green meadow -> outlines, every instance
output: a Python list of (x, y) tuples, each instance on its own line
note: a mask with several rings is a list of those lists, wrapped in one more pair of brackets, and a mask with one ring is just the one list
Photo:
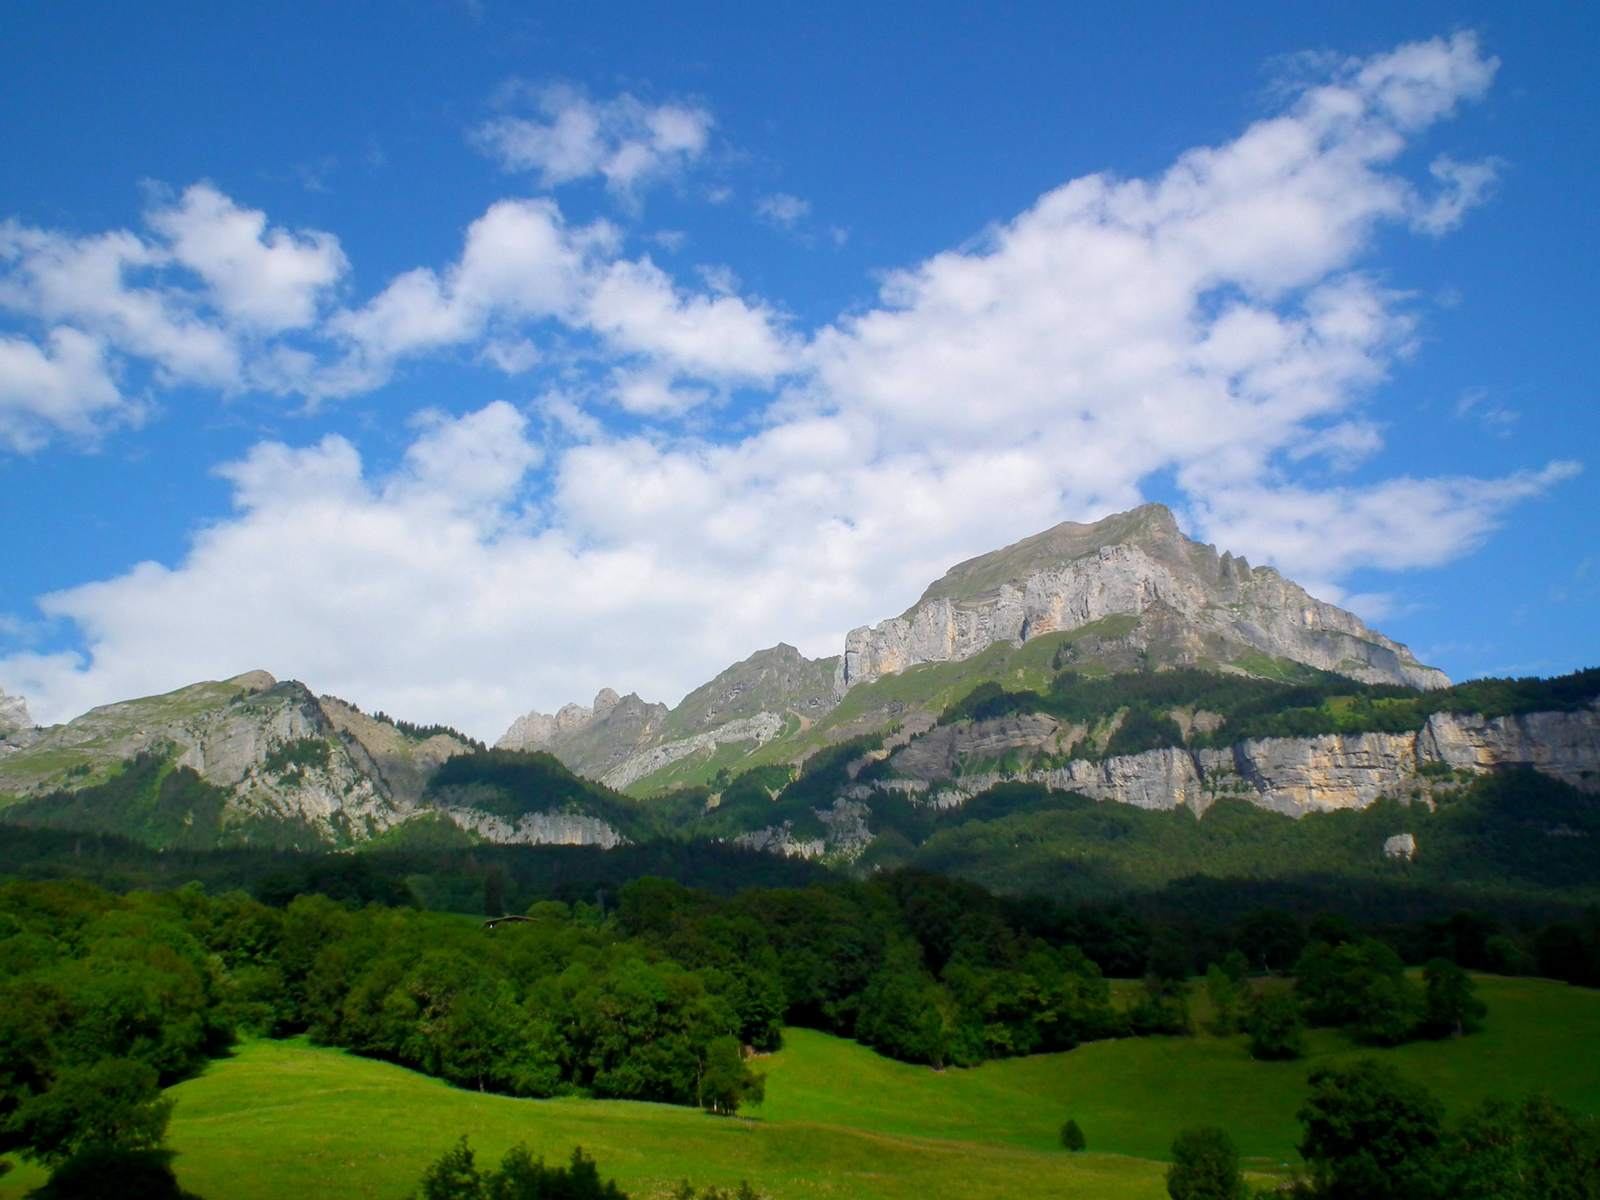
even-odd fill
[[(344, 1196), (400, 1200), (427, 1164), (464, 1133), (481, 1156), (494, 1160), (517, 1140), (555, 1161), (580, 1144), (635, 1197), (664, 1197), (679, 1180), (728, 1186), (746, 1178), (774, 1200), (839, 1197), (921, 1200), (937, 1197), (1164, 1197), (1164, 1156), (1175, 1132), (1189, 1124), (1218, 1124), (1232, 1133), (1252, 1171), (1276, 1175), (1292, 1164), (1306, 1076), (1317, 1067), (1375, 1053), (1436, 1092), (1454, 1112), (1487, 1097), (1543, 1092), (1583, 1113), (1600, 1113), (1600, 994), (1544, 981), (1483, 977), (1479, 989), (1490, 1008), (1486, 1030), (1468, 1039), (1366, 1052), (1331, 1030), (1313, 1032), (1306, 1060), (1262, 1065), (1247, 1058), (1241, 1038), (1154, 1038), (1090, 1044), (1073, 1051), (940, 1072), (884, 1059), (848, 1041), (801, 1029), (788, 1030), (784, 1049), (760, 1060), (768, 1079), (767, 1102), (739, 1119), (716, 1118), (675, 1106), (588, 1100), (517, 1100), (459, 1090), (413, 1072), (298, 1041), (252, 1041), (172, 1091), (178, 1102), (170, 1133), (181, 1181), (207, 1200), (268, 1200)], [(1070, 1116), (1085, 1130), (1091, 1152), (1071, 1156), (1056, 1147), (1057, 1129)], [(29, 1166), (0, 1179), (0, 1197), (19, 1197), (42, 1176)]]

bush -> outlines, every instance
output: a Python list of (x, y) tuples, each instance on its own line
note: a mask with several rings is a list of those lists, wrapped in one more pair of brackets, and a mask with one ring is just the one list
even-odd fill
[(1070, 1152), (1080, 1152), (1086, 1150), (1087, 1146), (1086, 1138), (1080, 1127), (1074, 1119), (1069, 1119), (1062, 1126), (1060, 1132), (1060, 1141), (1062, 1146)]
[(1286, 1061), (1300, 1058), (1304, 1052), (1304, 1025), (1298, 1004), (1288, 992), (1276, 991), (1261, 994), (1254, 1002), (1246, 1018), (1245, 1029), (1249, 1036), (1249, 1052), (1254, 1059), (1265, 1061)]
[(121, 1200), (197, 1200), (193, 1195), (180, 1188), (170, 1165), (171, 1152), (155, 1150), (120, 1150), (103, 1148), (85, 1151), (63, 1162), (43, 1186), (28, 1193), (30, 1200), (105, 1200), (108, 1196)]
[(1173, 1161), (1166, 1174), (1167, 1193), (1174, 1200), (1244, 1200), (1247, 1192), (1239, 1171), (1239, 1154), (1234, 1144), (1224, 1130), (1212, 1127), (1201, 1127), (1181, 1131), (1171, 1146)]
[(1428, 1036), (1439, 1038), (1469, 1034), (1481, 1028), (1487, 1007), (1476, 997), (1474, 984), (1470, 976), (1456, 964), (1446, 959), (1436, 958), (1424, 967), (1425, 995), (1422, 1029)]
[(546, 1200), (557, 1197), (561, 1200), (629, 1200), (613, 1181), (602, 1181), (594, 1161), (584, 1155), (580, 1147), (574, 1149), (569, 1167), (547, 1167), (541, 1159), (533, 1159), (524, 1145), (519, 1144), (507, 1152), (497, 1169), (486, 1172), (480, 1170), (465, 1137), (431, 1165), (424, 1174), (419, 1193), (420, 1200)]
[(1313, 1092), (1298, 1114), (1306, 1132), (1298, 1149), (1310, 1167), (1318, 1195), (1333, 1200), (1411, 1200), (1435, 1194), (1441, 1141), (1442, 1106), (1426, 1089), (1399, 1076), (1392, 1067), (1366, 1058), (1346, 1068), (1326, 1068), (1313, 1072), (1308, 1081)]

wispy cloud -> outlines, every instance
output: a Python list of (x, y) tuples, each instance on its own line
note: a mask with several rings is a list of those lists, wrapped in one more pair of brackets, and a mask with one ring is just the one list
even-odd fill
[(473, 140), (508, 172), (534, 172), (546, 189), (597, 176), (614, 192), (632, 196), (648, 185), (680, 173), (706, 152), (714, 119), (705, 107), (690, 102), (646, 103), (627, 93), (599, 101), (568, 85), (535, 86), (523, 83), (507, 89), (503, 98), (506, 106), (531, 105), (535, 116), (507, 113), (485, 122), (474, 131)]

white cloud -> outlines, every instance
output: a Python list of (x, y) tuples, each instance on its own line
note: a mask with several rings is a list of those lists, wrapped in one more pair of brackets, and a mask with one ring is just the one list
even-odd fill
[(0, 445), (22, 453), (39, 449), (56, 430), (90, 438), (111, 418), (127, 421), (137, 420), (140, 409), (121, 395), (106, 363), (103, 346), (97, 339), (66, 326), (50, 330), (45, 348), (23, 338), (0, 336)]
[(166, 251), (125, 230), (80, 238), (7, 222), (0, 225), (0, 305), (40, 321), (66, 323), (99, 337), (124, 353), (152, 361), (170, 381), (224, 387), (236, 385), (240, 375), (239, 352), (225, 327), (196, 313), (188, 297), (163, 285), (136, 286), (129, 277), (152, 274), (167, 263)]
[[(332, 367), (318, 367), (297, 385), (314, 394), (334, 395), (367, 390), (388, 377), (398, 359), (486, 338), (485, 357), (506, 373), (529, 368), (539, 359), (538, 344), (514, 331), (549, 319), (574, 332), (598, 335), (608, 356), (646, 359), (654, 376), (670, 382), (682, 375), (714, 383), (769, 382), (792, 366), (796, 357), (781, 316), (763, 303), (731, 294), (733, 279), (723, 268), (703, 268), (709, 295), (681, 288), (647, 257), (636, 260), (614, 258), (619, 241), (615, 228), (604, 222), (577, 228), (566, 225), (557, 206), (550, 200), (499, 201), (468, 228), (460, 260), (442, 272), (418, 267), (395, 278), (380, 294), (361, 307), (336, 314), (329, 324), (347, 343), (347, 358)], [(629, 405), (639, 412), (683, 412), (682, 403)], [(713, 395), (708, 389), (678, 389), (680, 397)]]
[(506, 375), (515, 375), (524, 373), (540, 363), (543, 357), (537, 347), (529, 338), (508, 338), (490, 341), (484, 346), (482, 357)]
[(706, 378), (769, 381), (791, 366), (792, 352), (778, 329), (780, 318), (768, 308), (730, 295), (694, 295), (676, 288), (668, 276), (648, 260), (614, 262), (596, 276), (585, 304), (585, 322), (623, 352), (644, 354), (686, 374)]
[(1458, 398), (1453, 413), (1459, 419), (1476, 421), (1487, 431), (1500, 437), (1508, 436), (1520, 418), (1520, 412), (1513, 406), (1493, 394), (1486, 387), (1476, 386), (1464, 390)]
[(188, 187), (178, 204), (154, 210), (147, 217), (150, 227), (167, 239), (171, 257), (200, 276), (210, 288), (217, 309), (238, 323), (271, 332), (308, 326), (316, 318), (320, 296), (344, 274), (348, 264), (335, 236), (314, 231), (297, 234), (281, 229), (268, 229), (264, 212), (241, 208), (207, 183)]
[(1474, 163), (1459, 162), (1447, 156), (1440, 156), (1430, 166), (1430, 172), (1439, 185), (1439, 191), (1433, 198), (1418, 203), (1412, 219), (1414, 227), (1435, 237), (1450, 232), (1460, 225), (1467, 211), (1485, 201), (1497, 181), (1502, 165), (1498, 159), (1489, 159)]
[(271, 335), (312, 325), (318, 319), (324, 298), (347, 268), (337, 240), (330, 234), (269, 228), (264, 213), (239, 207), (208, 184), (196, 184), (177, 202), (146, 213), (150, 236), (123, 229), (83, 236), (0, 221), (0, 307), (31, 328), (0, 332), (9, 369), (0, 385), (0, 439), (15, 449), (37, 449), (58, 432), (83, 437), (138, 418), (142, 406), (120, 394), (113, 380), (133, 363), (158, 387), (196, 386), (228, 393), (251, 387), (282, 388), (310, 368), (308, 354), (269, 341)]
[(811, 212), (811, 204), (802, 198), (788, 193), (776, 193), (762, 197), (757, 201), (756, 210), (761, 217), (786, 229), (792, 229)]
[(1580, 472), (1579, 463), (1562, 460), (1535, 471), (1522, 471), (1497, 479), (1454, 477), (1419, 479), (1401, 477), (1368, 487), (1315, 491), (1289, 486), (1230, 489), (1192, 504), (1199, 527), (1210, 541), (1279, 565), (1288, 574), (1309, 579), (1336, 579), (1360, 567), (1399, 570), (1442, 565), (1478, 548), (1513, 504), (1541, 495)]
[(531, 98), (539, 114), (537, 118), (507, 115), (487, 121), (474, 132), (474, 140), (507, 171), (538, 173), (542, 185), (548, 188), (590, 177), (601, 176), (612, 191), (631, 195), (649, 183), (678, 173), (705, 153), (714, 119), (700, 106), (682, 103), (649, 105), (626, 93), (599, 102), (570, 87), (555, 85), (540, 89), (518, 88), (511, 93), (518, 98)]
[[(1312, 461), (1371, 468), (1384, 434), (1363, 405), (1417, 341), (1408, 302), (1364, 261), (1377, 228), (1418, 229), (1419, 193), (1396, 164), (1408, 141), (1486, 87), (1495, 67), (1464, 34), (1333, 67), (1231, 143), (1192, 150), (1151, 180), (1088, 176), (1062, 185), (970, 248), (941, 254), (889, 275), (875, 304), (802, 339), (776, 311), (713, 271), (704, 291), (688, 290), (647, 258), (620, 259), (613, 230), (570, 228), (551, 201), (503, 201), (472, 226), (455, 265), (413, 270), (332, 321), (351, 353), (340, 366), (352, 386), (404, 356), (465, 344), (492, 358), (547, 320), (581, 341), (589, 370), (537, 400), (542, 440), (510, 405), (423, 418), (398, 469), (380, 476), (340, 437), (299, 449), (268, 443), (227, 469), (239, 511), (199, 532), (184, 560), (47, 596), (41, 607), (83, 630), (87, 658), (18, 656), (0, 660), (0, 685), (31, 696), (42, 713), (260, 665), (420, 720), (445, 719), (492, 738), (517, 712), (613, 686), (671, 700), (732, 660), (783, 637), (813, 654), (835, 653), (848, 627), (900, 611), (948, 564), (1067, 519), (1089, 519), (1139, 502), (1152, 473), (1176, 482), (1199, 533), (1335, 596), (1356, 570), (1433, 567), (1478, 547), (1515, 504), (1548, 492), (1578, 468), (1568, 462), (1497, 478), (1397, 478), (1318, 488)], [(696, 413), (737, 387), (768, 389), (766, 405), (712, 437), (696, 433)], [(560, 171), (595, 171), (603, 120), (590, 139), (574, 116)], [(1374, 612), (1402, 601), (1369, 591), (1356, 601)], [(284, 360), (284, 371), (331, 370), (325, 361)]]

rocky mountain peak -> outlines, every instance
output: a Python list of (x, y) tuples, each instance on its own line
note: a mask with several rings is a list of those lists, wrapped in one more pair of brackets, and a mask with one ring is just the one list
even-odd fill
[(1110, 547), (1121, 545), (1138, 546), (1160, 558), (1170, 558), (1187, 543), (1170, 509), (1160, 503), (1152, 503), (1090, 523), (1064, 522), (1005, 547), (959, 563), (927, 588), (917, 605), (939, 599), (966, 600), (990, 593), (1007, 584), (1015, 584), (1044, 569), (1097, 554)]
[(1316, 599), (1274, 571), (1185, 537), (1169, 508), (1152, 503), (1087, 524), (1068, 522), (950, 568), (902, 617), (850, 632), (836, 678), (837, 692), (919, 664), (967, 659), (999, 641), (1019, 645), (1040, 636), (1100, 627), (1109, 618), (1132, 619), (1133, 627), (1117, 631), (1113, 652), (1148, 666), (1208, 665), (1249, 671), (1263, 659), (1287, 660), (1363, 680), (1429, 688), (1449, 685), (1443, 673), (1419, 664), (1403, 646), (1370, 629), (1353, 614)]
[(35, 725), (28, 711), (24, 697), (12, 696), (0, 689), (0, 739), (5, 739), (13, 734), (33, 730)]
[(780, 643), (757, 652), (719, 673), (709, 682), (689, 693), (670, 715), (667, 731), (674, 736), (687, 737), (728, 721), (770, 713), (781, 714), (790, 710), (807, 719), (819, 715), (833, 705), (832, 682), (837, 659), (809, 660), (793, 645)]
[(19, 696), (9, 696), (4, 691), (0, 691), (0, 755), (10, 754), (38, 737), (38, 729), (27, 711), (27, 702)]
[(271, 674), (264, 670), (256, 669), (239, 674), (223, 681), (226, 685), (236, 687), (251, 693), (260, 693), (277, 686), (278, 680)]

